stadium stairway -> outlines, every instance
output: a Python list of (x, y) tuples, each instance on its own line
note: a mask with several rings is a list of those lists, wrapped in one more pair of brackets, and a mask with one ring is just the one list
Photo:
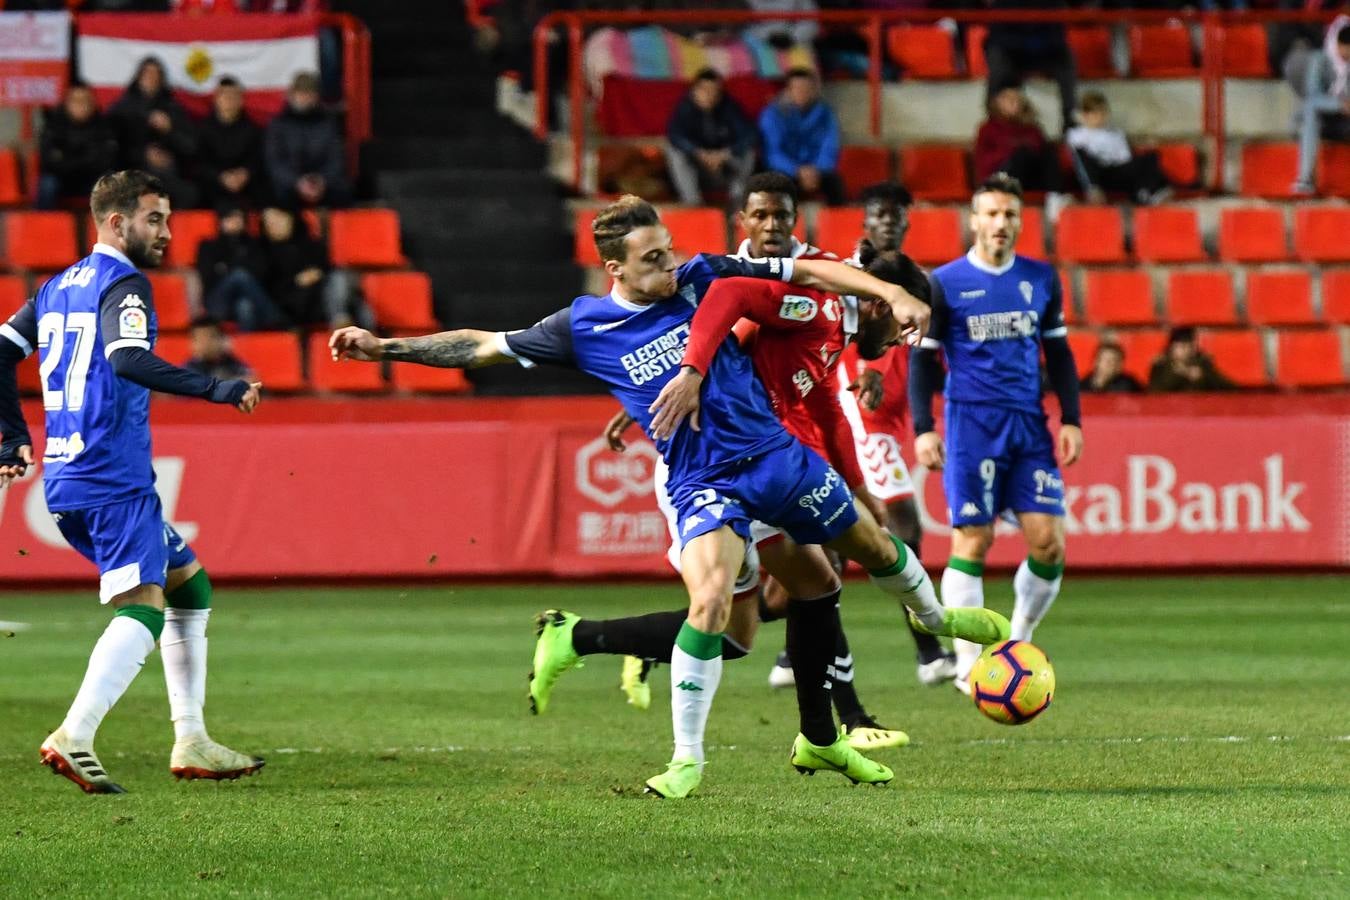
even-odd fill
[[(366, 149), (365, 168), (375, 172), (377, 196), (400, 214), (404, 249), (414, 266), (432, 277), (436, 317), (448, 326), (503, 330), (521, 328), (564, 306), (582, 290), (583, 272), (573, 263), (570, 225), (558, 186), (545, 173), (546, 148), (495, 108), (496, 74), (473, 47), (471, 32), (458, 6), (439, 0), (335, 0), (334, 7), (365, 20), (372, 34), (372, 110), (375, 138)], [(478, 393), (491, 395), (595, 392), (594, 381), (560, 371), (543, 378), (503, 365), (475, 372), (470, 376)]]

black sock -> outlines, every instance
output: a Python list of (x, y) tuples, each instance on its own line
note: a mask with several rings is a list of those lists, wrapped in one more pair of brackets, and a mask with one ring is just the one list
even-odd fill
[[(935, 636), (916, 630), (908, 615), (902, 607), (902, 614), (915, 643), (919, 663), (925, 664), (946, 656), (947, 652)], [(917, 561), (920, 557), (919, 540), (905, 541), (907, 547)]]
[(784, 618), (785, 613), (776, 612), (769, 607), (766, 602), (762, 588), (757, 595), (758, 615), (761, 623), (773, 622)]
[(838, 645), (839, 620), (837, 610), (839, 595), (838, 590), (829, 596), (811, 601), (792, 599), (788, 602), (787, 633), (788, 652), (792, 661), (801, 723), (801, 731), (808, 741), (818, 746), (829, 746), (838, 738), (831, 702), (831, 688), (828, 673)]
[[(841, 722), (851, 725), (867, 717), (854, 686), (854, 666), (845, 632), (839, 624), (834, 663), (831, 693), (834, 707)], [(835, 604), (834, 621), (839, 622), (839, 605)]]
[[(669, 663), (678, 633), (688, 617), (687, 608), (639, 616), (607, 620), (580, 620), (574, 628), (572, 639), (574, 650), (581, 656), (597, 654), (629, 655), (659, 662)], [(723, 659), (733, 659), (744, 657), (748, 651), (724, 636), (723, 641)]]

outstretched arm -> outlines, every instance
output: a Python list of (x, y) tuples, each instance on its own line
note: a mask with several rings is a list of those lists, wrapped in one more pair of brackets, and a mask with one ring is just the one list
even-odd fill
[(896, 319), (902, 327), (902, 336), (914, 333), (922, 334), (927, 330), (931, 313), (929, 306), (897, 285), (886, 282), (861, 270), (840, 262), (821, 259), (796, 259), (794, 263), (790, 279), (792, 283), (838, 293), (877, 297), (888, 302)]
[(335, 331), (330, 338), (329, 345), (334, 360), (348, 359), (371, 362), (386, 359), (393, 361), (419, 363), (427, 366), (449, 368), (474, 368), (511, 361), (511, 357), (502, 352), (497, 342), (497, 333), (466, 329), (450, 331), (418, 337), (381, 339), (367, 330), (356, 327), (347, 327)]

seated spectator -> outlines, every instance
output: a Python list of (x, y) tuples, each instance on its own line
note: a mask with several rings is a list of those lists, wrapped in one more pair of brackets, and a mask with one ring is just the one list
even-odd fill
[(172, 207), (176, 209), (192, 209), (201, 207), (201, 196), (197, 184), (183, 173), (178, 159), (168, 145), (156, 141), (145, 145), (143, 158), (135, 167), (145, 170), (159, 179), (168, 191)]
[[(1060, 23), (990, 23), (984, 45), (985, 56), (988, 69), (986, 103), (1007, 85), (1023, 83), (1032, 73), (1044, 74), (1058, 83), (1062, 111), (1061, 129), (1066, 130), (1072, 124), (1076, 90), (1076, 63), (1067, 42), (1065, 27)], [(1062, 0), (993, 0), (986, 5), (995, 10), (1062, 9), (1068, 5)]]
[(1148, 389), (1153, 392), (1221, 391), (1233, 389), (1234, 384), (1217, 370), (1211, 358), (1199, 350), (1194, 328), (1172, 328), (1165, 351), (1152, 365), (1149, 376)]
[(1110, 341), (1103, 341), (1097, 348), (1094, 355), (1092, 371), (1080, 381), (1080, 388), (1083, 392), (1106, 393), (1137, 393), (1142, 391), (1142, 387), (1136, 379), (1122, 370), (1125, 354), (1123, 349), (1120, 345)]
[(219, 80), (212, 99), (212, 111), (200, 126), (200, 143), (198, 159), (199, 182), (204, 201), (213, 206), (228, 201), (249, 207), (265, 205), (267, 192), (262, 170), (262, 131), (243, 113), (244, 93), (237, 79), (226, 76)]
[(263, 284), (267, 269), (267, 261), (260, 242), (247, 233), (245, 213), (240, 206), (228, 203), (219, 208), (219, 235), (215, 238), (202, 241), (198, 249), (197, 268), (203, 291), (203, 303), (209, 317), (218, 322), (233, 322), (243, 331), (280, 329), (291, 323), (271, 298)]
[(1350, 140), (1350, 16), (1340, 15), (1333, 21), (1327, 32), (1322, 52), (1308, 55), (1299, 119), (1299, 168), (1293, 191), (1298, 194), (1315, 194), (1314, 173), (1321, 139), (1344, 141)]
[(184, 110), (172, 96), (163, 64), (156, 57), (146, 57), (139, 64), (131, 83), (108, 112), (114, 122), (121, 142), (122, 160), (128, 167), (144, 166), (149, 144), (156, 143), (171, 155), (179, 166), (190, 167), (197, 145), (194, 126)]
[(1077, 170), (1092, 203), (1104, 203), (1106, 190), (1128, 193), (1138, 204), (1149, 205), (1163, 202), (1171, 196), (1172, 189), (1162, 171), (1157, 151), (1134, 152), (1123, 130), (1111, 126), (1109, 105), (1103, 93), (1092, 91), (1082, 96), (1078, 112), (1079, 124), (1068, 131), (1065, 140), (1071, 148)]
[(1034, 108), (1020, 87), (1010, 86), (998, 91), (989, 102), (987, 119), (978, 129), (974, 149), (975, 181), (980, 182), (1001, 171), (1019, 180), (1027, 190), (1050, 192), (1046, 204), (1046, 216), (1053, 222), (1070, 198), (1064, 192), (1064, 180), (1057, 147), (1049, 142), (1041, 128)]
[(247, 364), (235, 356), (227, 338), (217, 321), (209, 318), (199, 318), (191, 323), (189, 333), (191, 344), (192, 356), (185, 366), (189, 370), (222, 380), (237, 379), (252, 379), (254, 374)]
[(666, 156), (671, 179), (681, 202), (693, 205), (702, 204), (702, 186), (725, 188), (730, 197), (740, 197), (755, 162), (755, 137), (752, 125), (736, 103), (726, 95), (722, 79), (715, 70), (705, 69), (697, 75), (688, 92), (676, 107), (668, 124)]
[[(761, 40), (778, 49), (786, 49), (796, 45), (810, 46), (819, 34), (819, 23), (812, 19), (788, 20), (757, 22), (744, 29), (745, 36)], [(817, 12), (819, 8), (814, 0), (746, 0), (746, 4), (751, 11), (776, 13), (793, 12)]]
[(265, 161), (275, 197), (284, 207), (295, 205), (341, 207), (351, 204), (352, 194), (345, 175), (344, 144), (336, 122), (319, 104), (319, 83), (316, 74), (303, 72), (295, 76), (288, 93), (287, 106), (267, 127), (265, 138)]
[(63, 100), (62, 107), (46, 110), (40, 141), (40, 173), (37, 206), (41, 209), (54, 209), (61, 200), (78, 198), (87, 201), (92, 186), (99, 177), (116, 168), (118, 150), (117, 137), (108, 120), (98, 112), (92, 91), (85, 85), (72, 84)]
[(840, 128), (833, 111), (820, 97), (820, 86), (816, 74), (808, 69), (800, 68), (789, 71), (782, 95), (761, 112), (759, 123), (766, 166), (795, 178), (804, 195), (822, 195), (830, 205), (844, 203), (843, 183), (837, 171), (840, 149)]
[(306, 228), (297, 228), (294, 214), (285, 209), (271, 207), (263, 211), (264, 250), (267, 260), (266, 288), (289, 324), (297, 326), (326, 325), (335, 328), (356, 324), (366, 328), (374, 328), (373, 316), (361, 297), (354, 278), (348, 271), (332, 269), (325, 245), (308, 234)]

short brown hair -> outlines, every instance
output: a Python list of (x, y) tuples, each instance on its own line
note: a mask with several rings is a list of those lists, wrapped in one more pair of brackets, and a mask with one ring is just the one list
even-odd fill
[(972, 208), (980, 195), (986, 193), (1000, 193), (1007, 194), (1017, 197), (1019, 201), (1023, 200), (1023, 189), (1019, 180), (1006, 172), (999, 171), (991, 175), (980, 183), (976, 188), (972, 196)]
[(1109, 110), (1109, 104), (1105, 95), (1099, 91), (1090, 91), (1083, 94), (1080, 98), (1078, 107), (1080, 111), (1085, 113), (1098, 112), (1105, 112)]
[(141, 170), (129, 169), (102, 176), (93, 187), (90, 197), (90, 207), (95, 221), (100, 222), (115, 211), (127, 216), (134, 215), (142, 196), (149, 194), (168, 197), (168, 191), (157, 177)]
[(660, 218), (654, 206), (642, 198), (629, 194), (603, 208), (597, 215), (592, 224), (592, 234), (599, 255), (602, 261), (612, 260), (622, 262), (628, 257), (625, 239), (629, 233), (639, 228), (660, 225)]

